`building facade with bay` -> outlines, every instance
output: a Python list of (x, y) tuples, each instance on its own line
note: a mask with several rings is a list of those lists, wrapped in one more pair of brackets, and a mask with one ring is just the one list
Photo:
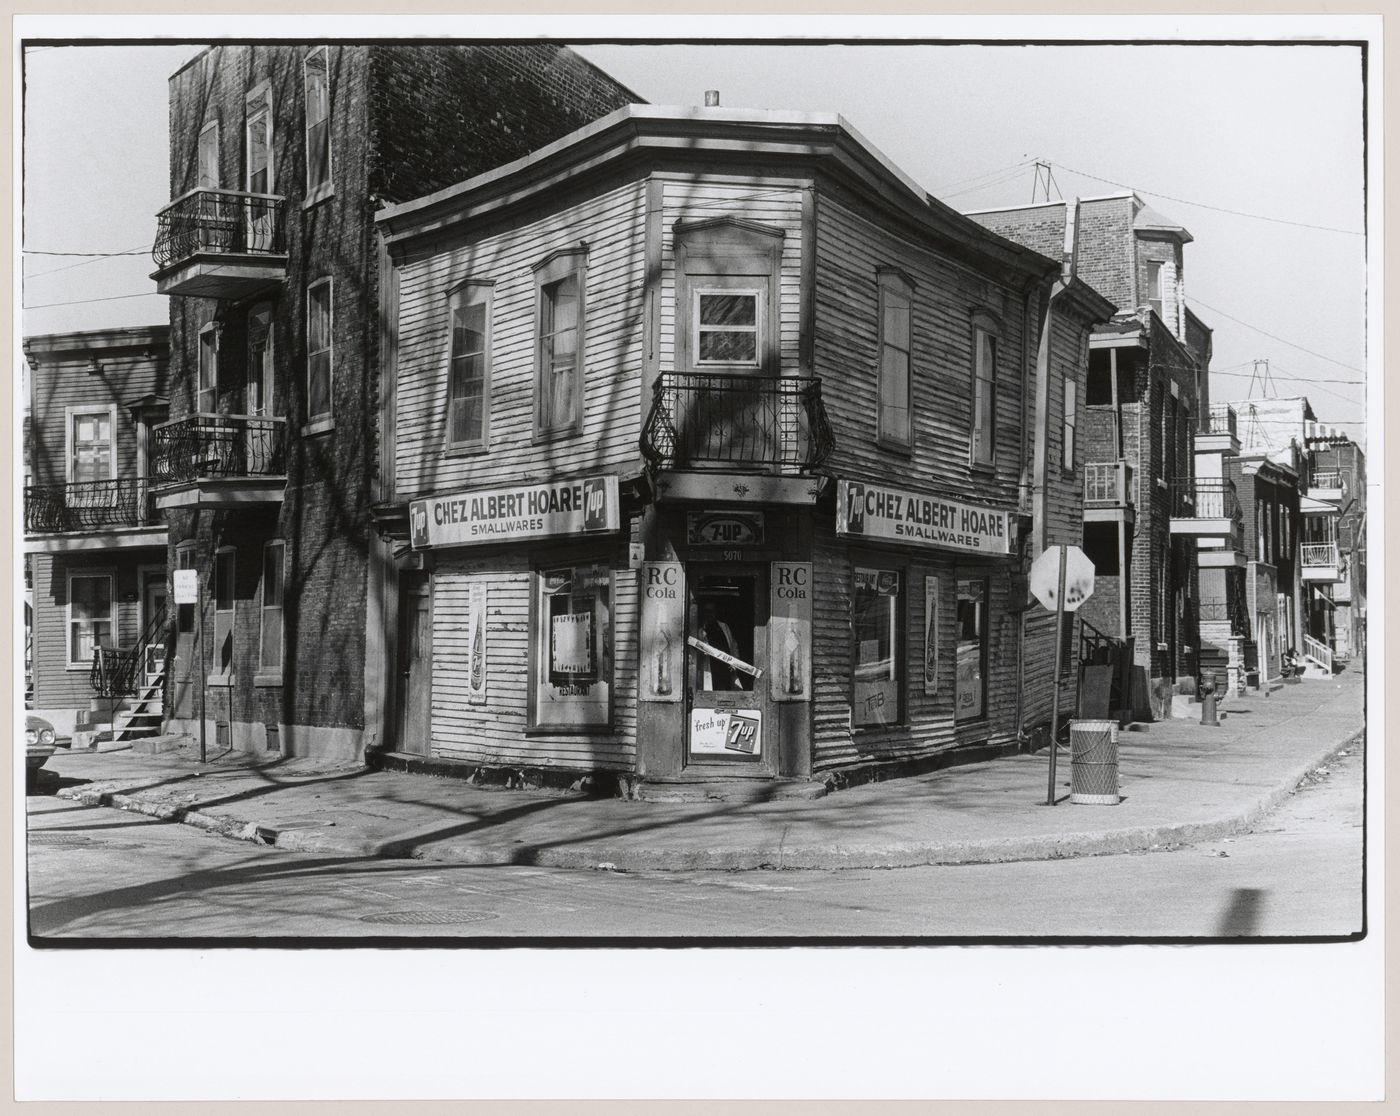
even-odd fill
[(998, 237), (931, 198), (836, 115), (630, 106), (508, 165), (378, 215), (385, 256), (379, 420), (377, 591), (387, 669), (379, 734), (403, 763), (448, 763), (550, 782), (602, 775), (646, 797), (729, 784), (734, 793), (774, 794), (774, 784), (833, 785), (1015, 751), (1051, 714), (1054, 618), (1030, 602), (1024, 573), (1045, 546), (1079, 541), (1083, 451), (1077, 435), (1091, 327), (1114, 308), (1074, 275), (1072, 251), (1048, 257)]

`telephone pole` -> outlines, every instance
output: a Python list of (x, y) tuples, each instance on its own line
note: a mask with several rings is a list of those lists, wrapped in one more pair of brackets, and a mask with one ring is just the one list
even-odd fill
[(1044, 201), (1051, 202), (1050, 191), (1053, 185), (1057, 200), (1061, 200), (1062, 196), (1059, 188), (1054, 178), (1052, 165), (1048, 162), (1037, 160), (1035, 164), (1035, 178), (1031, 201), (1034, 205), (1043, 186), (1045, 196)]

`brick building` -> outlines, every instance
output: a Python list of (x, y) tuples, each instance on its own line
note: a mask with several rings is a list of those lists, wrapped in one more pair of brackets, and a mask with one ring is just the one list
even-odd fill
[(1080, 611), (1088, 629), (1114, 642), (1133, 665), (1128, 695), (1119, 697), (1138, 716), (1169, 716), (1174, 692), (1194, 692), (1199, 662), (1198, 570), (1202, 564), (1237, 564), (1240, 515), (1237, 499), (1226, 477), (1195, 475), (1195, 435), (1209, 430), (1208, 371), (1212, 333), (1190, 310), (1185, 295), (1184, 247), (1193, 240), (1189, 232), (1130, 193), (975, 212), (968, 215), (988, 228), (1042, 252), (1062, 243), (1068, 223), (1075, 225), (1079, 276), (1119, 308), (1114, 316), (1099, 323), (1091, 338), (1085, 411), (1079, 425), (1086, 448), (1083, 547), (1096, 566), (1095, 593)]
[(171, 203), (159, 215), (154, 279), (171, 301), (170, 419), (154, 436), (155, 501), (170, 517), (170, 565), (200, 571), (202, 625), (192, 605), (179, 608), (173, 635), (171, 728), (191, 732), (202, 714), (213, 738), (243, 749), (356, 756), (365, 749), (366, 707), (380, 701), (378, 645), (365, 637), (380, 621), (366, 616), (371, 557), (381, 545), (370, 515), (378, 446), (381, 266), (372, 217), (379, 206), (429, 193), (534, 149), (636, 97), (563, 47), (535, 43), (518, 45), (221, 45), (207, 49), (170, 79)]
[(1044, 546), (1079, 539), (1083, 452), (1079, 429), (1090, 326), (1113, 308), (1074, 276), (1072, 251), (1039, 254), (992, 234), (932, 199), (835, 115), (629, 106), (527, 157), (423, 199), (388, 207), (378, 219), (388, 252), (381, 390), (381, 524), (405, 544), (384, 567), (382, 613), (394, 687), (378, 730), (402, 765), (455, 764), (487, 777), (563, 782), (601, 775), (646, 796), (780, 793), (773, 785), (841, 784), (1017, 750), (1030, 729), (1050, 720), (1054, 620), (1027, 599), (1025, 569)]
[(27, 579), (26, 662), (29, 704), (61, 733), (108, 730), (115, 712), (117, 730), (125, 730), (137, 713), (160, 715), (158, 699), (143, 698), (139, 709), (122, 709), (146, 680), (144, 670), (126, 680), (105, 679), (104, 672), (118, 669), (113, 653), (126, 652), (129, 661), (144, 663), (147, 648), (158, 662), (165, 606), (167, 529), (151, 500), (148, 480), (153, 429), (166, 418), (169, 350), (165, 325), (38, 336), (24, 340), (26, 425), (23, 547)]

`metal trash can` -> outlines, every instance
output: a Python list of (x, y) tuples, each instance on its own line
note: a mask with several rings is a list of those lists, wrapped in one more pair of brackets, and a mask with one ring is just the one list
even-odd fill
[(1112, 720), (1075, 720), (1070, 722), (1070, 734), (1072, 769), (1071, 774), (1071, 802), (1075, 804), (1119, 804), (1118, 779), (1118, 723)]

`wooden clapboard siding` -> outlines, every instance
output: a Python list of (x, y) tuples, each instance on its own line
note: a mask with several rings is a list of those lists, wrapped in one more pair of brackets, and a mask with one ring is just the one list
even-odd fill
[(779, 266), (779, 355), (781, 372), (797, 375), (801, 367), (799, 350), (801, 291), (803, 181), (705, 176), (669, 176), (664, 180), (662, 195), (664, 237), (660, 316), (661, 352), (660, 369), (675, 372), (677, 323), (674, 223), (730, 217), (758, 223), (784, 231)]
[[(436, 490), (484, 486), (518, 479), (599, 470), (623, 470), (635, 462), (641, 418), (640, 385), (643, 338), (644, 250), (644, 197), (641, 183), (630, 183), (554, 213), (401, 267), (400, 281), (396, 466), (399, 493), (407, 497)], [(581, 434), (551, 441), (546, 448), (533, 444), (536, 307), (535, 265), (556, 250), (577, 246), (582, 240), (589, 243), (585, 284), (583, 428)], [(489, 452), (467, 456), (443, 456), (449, 289), (467, 278), (494, 282)]]
[[(891, 549), (854, 558), (830, 527), (819, 527), (814, 548), (813, 771), (822, 771), (858, 763), (923, 757), (951, 747), (984, 741), (1003, 746), (1015, 741), (1017, 640), (1014, 615), (1009, 611), (1010, 575), (1004, 563), (960, 562), (952, 555), (929, 556)], [(904, 648), (905, 724), (885, 730), (851, 729), (852, 663), (850, 610), (853, 567), (859, 563), (899, 569), (905, 580)], [(959, 577), (987, 577), (989, 585), (988, 617), (987, 718), (981, 722), (954, 724), (953, 713), (956, 658), (956, 583)], [(925, 695), (923, 683), (925, 576), (938, 576), (940, 609), (937, 695)]]
[[(613, 647), (613, 731), (586, 734), (527, 733), (529, 684), (530, 598), (533, 584), (532, 563), (520, 552), (484, 559), (447, 559), (433, 572), (433, 618), (431, 739), (434, 756), (486, 765), (627, 770), (635, 768), (638, 637), (637, 574), (614, 554)], [(467, 644), (469, 593), (473, 583), (487, 586), (487, 702), (478, 706), (465, 701), (470, 650)]]
[[(815, 362), (823, 383), (823, 399), (836, 432), (836, 449), (827, 465), (833, 472), (871, 479), (896, 480), (985, 504), (1007, 506), (1014, 503), (1021, 466), (1022, 298), (1016, 293), (866, 218), (826, 194), (818, 194), (816, 212)], [(912, 303), (913, 379), (911, 395), (914, 449), (908, 457), (881, 448), (877, 443), (878, 286), (877, 268), (897, 267), (916, 283)], [(968, 461), (972, 415), (973, 313), (980, 310), (994, 314), (1002, 326), (997, 341), (996, 460), (994, 473), (971, 470)]]

